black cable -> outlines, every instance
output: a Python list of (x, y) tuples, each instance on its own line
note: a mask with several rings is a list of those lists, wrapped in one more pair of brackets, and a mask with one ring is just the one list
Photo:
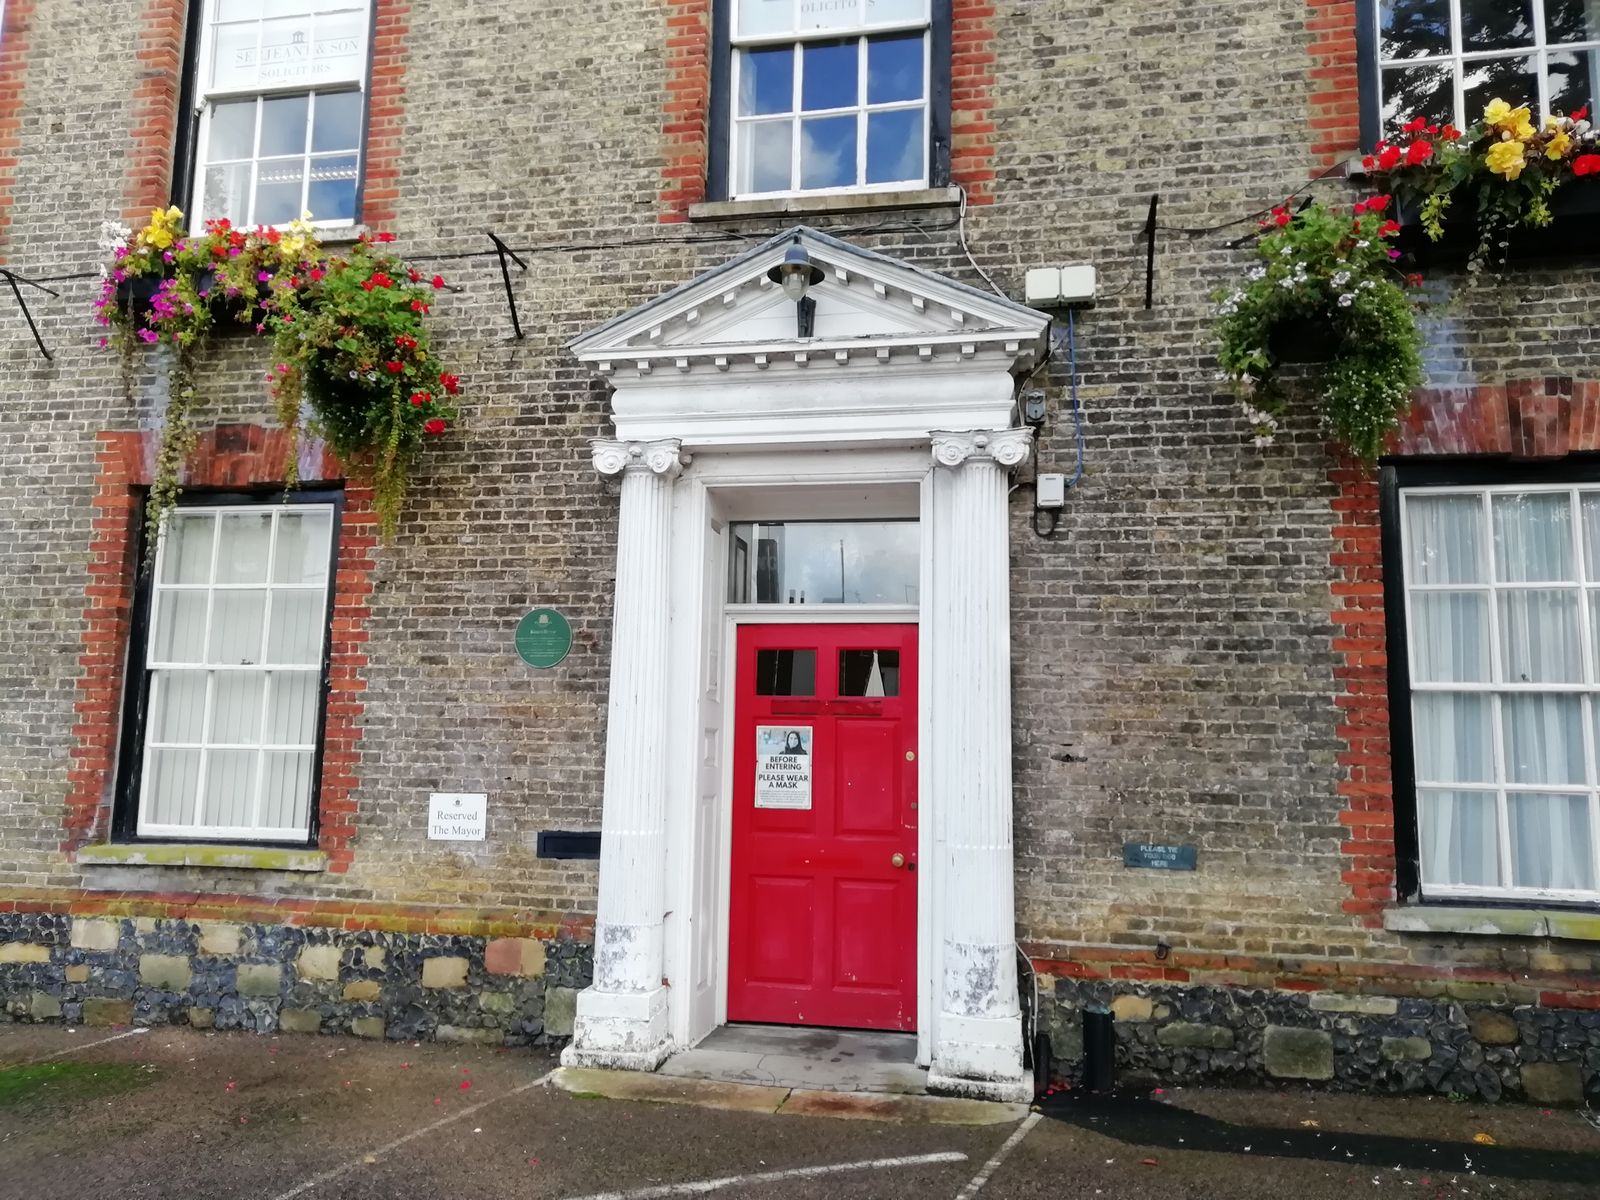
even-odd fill
[(1161, 232), (1181, 234), (1192, 237), (1206, 236), (1253, 220), (1257, 220), (1268, 214), (1275, 208), (1285, 206), (1312, 186), (1345, 169), (1343, 161), (1330, 166), (1291, 192), (1278, 204), (1274, 204), (1241, 217), (1211, 227), (1197, 228), (1173, 227), (1158, 225), (1157, 230)]
[[(1036, 535), (1043, 539), (1049, 539), (1054, 537), (1059, 523), (1059, 510), (1035, 507), (1030, 520), (1031, 526)], [(1049, 519), (1048, 529), (1040, 529), (1040, 515), (1047, 515)]]

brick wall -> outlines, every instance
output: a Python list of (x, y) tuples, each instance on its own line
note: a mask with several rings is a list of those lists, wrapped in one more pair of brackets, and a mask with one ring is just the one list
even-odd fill
[(0, 261), (5, 261), (3, 253), (9, 241), (10, 210), (13, 190), (17, 183), (19, 171), (18, 153), (21, 127), (24, 116), (23, 99), (24, 76), (28, 65), (30, 20), (33, 10), (33, 0), (12, 0), (5, 7), (0, 35)]
[(134, 55), (138, 70), (132, 94), (133, 122), (128, 132), (130, 147), (127, 161), (126, 204), (121, 216), (131, 223), (146, 217), (152, 208), (166, 206), (171, 198), (181, 76), (189, 0), (141, 0)]

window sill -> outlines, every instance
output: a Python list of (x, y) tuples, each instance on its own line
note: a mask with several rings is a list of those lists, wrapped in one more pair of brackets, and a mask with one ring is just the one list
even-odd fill
[(268, 847), (225, 844), (169, 843), (118, 843), (86, 846), (78, 850), (75, 860), (81, 865), (127, 867), (189, 867), (298, 872), (323, 872), (327, 865), (327, 855), (319, 850), (296, 847)]
[(1515, 937), (1544, 937), (1582, 941), (1600, 941), (1600, 912), (1509, 908), (1481, 908), (1415, 905), (1390, 908), (1384, 912), (1383, 921), (1386, 931), (1409, 933), (1439, 933)]
[(706, 221), (794, 215), (867, 212), (883, 210), (960, 206), (962, 190), (958, 187), (940, 187), (914, 190), (783, 196), (697, 203), (689, 207), (690, 221)]

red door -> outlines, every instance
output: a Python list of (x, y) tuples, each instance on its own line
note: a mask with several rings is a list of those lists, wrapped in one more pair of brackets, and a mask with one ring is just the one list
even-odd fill
[(730, 1020), (896, 1030), (916, 1029), (916, 865), (917, 859), (916, 626), (869, 625), (753, 625), (740, 628), (737, 648), (728, 1016)]

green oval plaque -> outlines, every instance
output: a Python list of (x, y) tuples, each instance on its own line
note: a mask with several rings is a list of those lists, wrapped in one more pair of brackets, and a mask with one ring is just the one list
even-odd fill
[(536, 668), (548, 668), (559, 664), (570, 652), (572, 641), (571, 625), (563, 615), (552, 609), (534, 609), (521, 619), (516, 629), (515, 642), (518, 653), (525, 662)]

